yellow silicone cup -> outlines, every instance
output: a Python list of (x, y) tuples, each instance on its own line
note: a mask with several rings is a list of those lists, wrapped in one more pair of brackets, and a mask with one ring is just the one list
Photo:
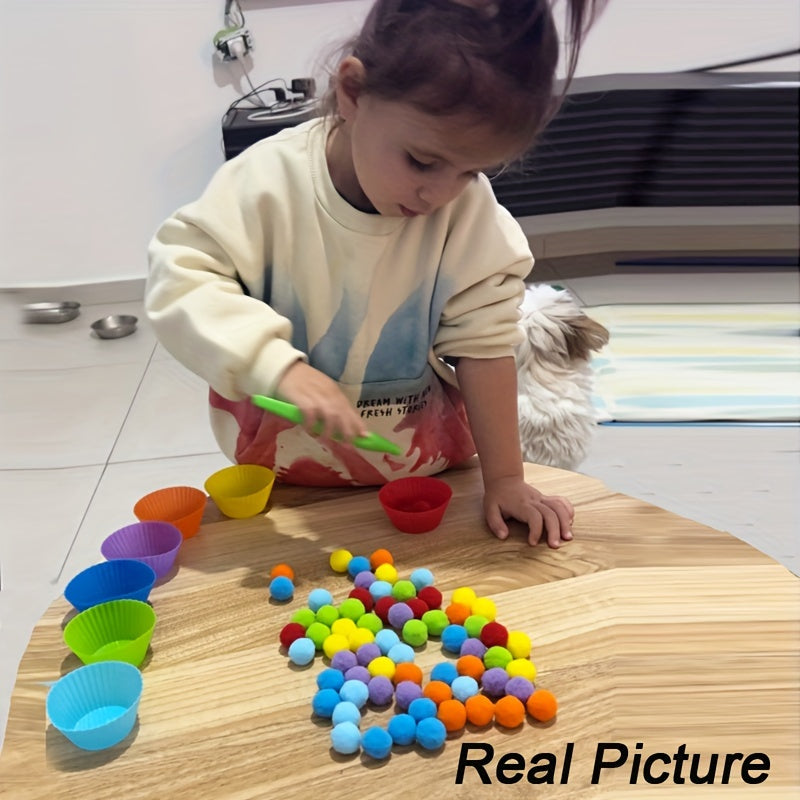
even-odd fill
[(275, 473), (267, 467), (256, 465), (235, 465), (218, 470), (205, 481), (204, 488), (222, 513), (229, 517), (238, 519), (252, 517), (263, 511), (267, 504), (274, 484)]

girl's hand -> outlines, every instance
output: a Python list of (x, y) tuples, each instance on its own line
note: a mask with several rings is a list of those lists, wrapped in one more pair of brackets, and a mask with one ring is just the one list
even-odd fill
[(348, 441), (357, 436), (367, 435), (360, 417), (334, 381), (323, 373), (302, 361), (296, 361), (284, 374), (277, 386), (277, 391), (281, 398), (296, 405), (302, 413), (304, 420), (303, 427), (310, 433), (330, 438), (339, 438)]
[(573, 505), (565, 498), (558, 496), (546, 496), (528, 484), (522, 478), (510, 477), (495, 480), (485, 486), (484, 509), (487, 524), (497, 538), (505, 539), (509, 532), (505, 520), (512, 518), (528, 526), (529, 530), (528, 540), (530, 545), (536, 545), (545, 532), (548, 546), (555, 549), (573, 538), (571, 528), (574, 517)]

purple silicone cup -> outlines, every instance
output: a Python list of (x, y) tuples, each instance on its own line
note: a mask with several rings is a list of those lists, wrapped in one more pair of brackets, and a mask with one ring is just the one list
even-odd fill
[(146, 603), (157, 577), (151, 566), (139, 560), (133, 559), (115, 559), (94, 564), (75, 575), (64, 589), (64, 596), (79, 612), (99, 604), (116, 599), (135, 599)]
[(172, 523), (157, 521), (143, 521), (126, 526), (114, 532), (104, 540), (101, 546), (101, 553), (107, 560), (122, 559), (134, 559), (143, 562), (152, 568), (159, 579), (170, 571), (174, 563), (183, 540), (182, 532)]

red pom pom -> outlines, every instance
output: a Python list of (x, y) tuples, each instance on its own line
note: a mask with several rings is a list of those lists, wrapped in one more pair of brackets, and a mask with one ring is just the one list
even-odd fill
[(281, 644), (288, 649), (291, 644), (296, 640), (305, 636), (307, 630), (300, 623), (294, 622), (289, 622), (281, 631), (279, 637)]
[(430, 610), (440, 609), (443, 599), (442, 593), (433, 586), (426, 586), (419, 590), (418, 589), (417, 597), (424, 602), (425, 602)]
[(483, 626), (479, 635), (480, 640), (487, 648), (495, 646), (505, 647), (508, 641), (508, 629), (503, 625), (493, 621)]
[(397, 602), (392, 596), (383, 596), (375, 604), (373, 610), (375, 614), (379, 617), (384, 624), (388, 624), (388, 614), (389, 608)]
[(414, 614), (415, 619), (421, 619), (424, 613), (430, 610), (426, 603), (417, 597), (415, 597), (405, 601)]
[(374, 601), (368, 590), (360, 587), (355, 587), (350, 592), (348, 596), (351, 598), (355, 598), (361, 601), (365, 608), (365, 612), (372, 612)]

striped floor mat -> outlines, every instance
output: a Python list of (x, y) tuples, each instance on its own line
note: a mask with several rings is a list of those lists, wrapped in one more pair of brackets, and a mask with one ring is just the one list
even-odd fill
[(606, 326), (612, 334), (608, 345), (592, 360), (595, 377), (595, 404), (600, 422), (797, 422), (800, 418), (800, 305), (793, 303), (779, 304), (700, 304), (610, 305), (584, 308), (586, 313)]

